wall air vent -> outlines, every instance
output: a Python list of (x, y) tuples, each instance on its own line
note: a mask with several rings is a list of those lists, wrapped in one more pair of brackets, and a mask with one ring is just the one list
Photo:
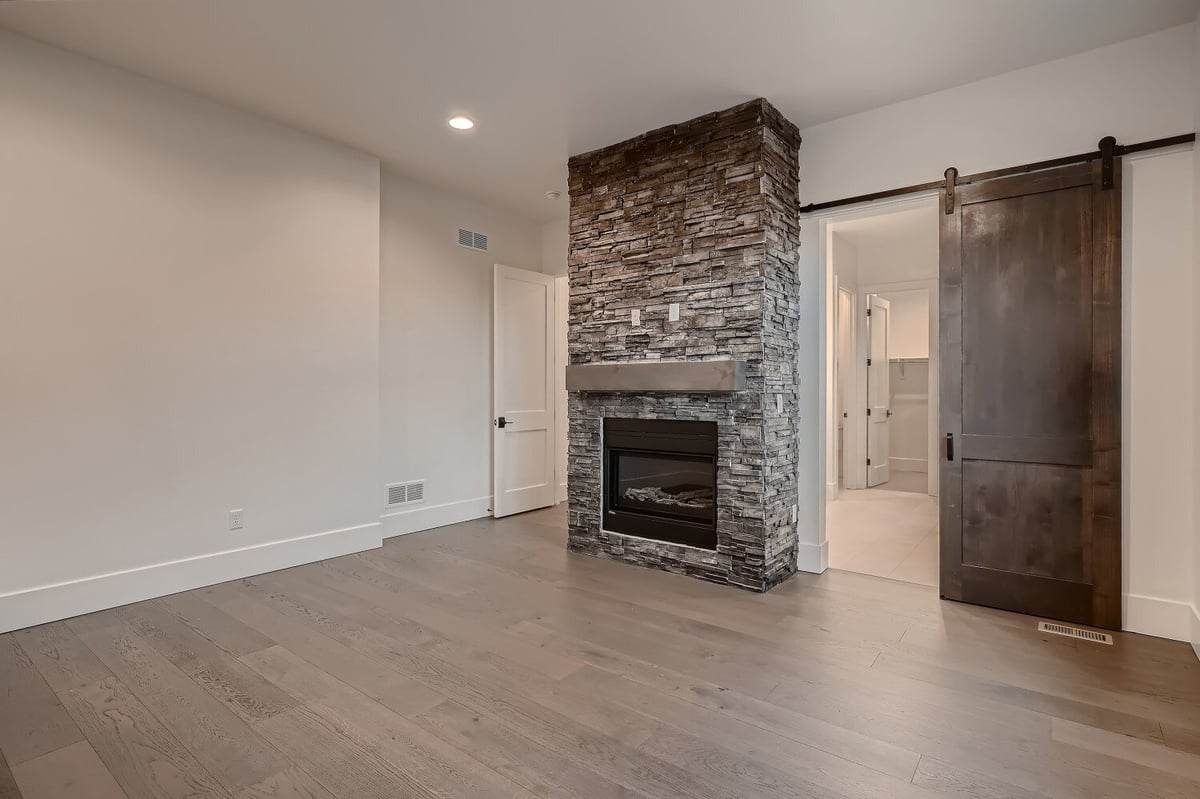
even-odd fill
[(488, 239), (487, 235), (462, 228), (458, 228), (458, 245), (479, 251), (486, 252), (488, 248)]
[(1044, 622), (1039, 622), (1038, 631), (1099, 643), (1113, 645), (1113, 639), (1111, 635), (1094, 631), (1056, 623)]
[(386, 505), (389, 507), (424, 502), (424, 480), (418, 480), (401, 483), (386, 484)]

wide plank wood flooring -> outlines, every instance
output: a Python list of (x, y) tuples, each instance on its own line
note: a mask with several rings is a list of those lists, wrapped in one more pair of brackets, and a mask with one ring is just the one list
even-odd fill
[(1187, 645), (1122, 633), (1111, 647), (1040, 634), (1030, 617), (939, 601), (934, 588), (844, 572), (797, 576), (765, 596), (565, 552), (565, 512), (561, 507), (499, 521), (483, 520), (389, 540), (382, 549), (180, 594), (0, 636), (0, 799), (188, 797), (351, 799), (426, 797), (724, 798), (761, 797), (1036, 799), (1042, 797), (1200, 798), (1200, 663)]

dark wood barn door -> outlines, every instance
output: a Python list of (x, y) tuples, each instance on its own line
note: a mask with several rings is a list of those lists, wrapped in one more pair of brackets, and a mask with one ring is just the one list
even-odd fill
[(1120, 159), (1113, 164), (1112, 187), (1102, 187), (1100, 161), (959, 186), (951, 213), (941, 215), (941, 416), (944, 445), (941, 469), (941, 594), (947, 598), (1113, 629), (1121, 625), (1120, 430)]

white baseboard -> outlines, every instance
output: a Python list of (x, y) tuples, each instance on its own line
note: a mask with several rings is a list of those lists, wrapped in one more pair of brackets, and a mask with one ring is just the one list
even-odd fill
[(380, 520), (383, 525), (382, 537), (386, 538), (440, 527), (490, 516), (492, 507), (492, 498), (487, 496), (477, 498), (429, 506), (422, 506), (407, 510), (381, 515)]
[(563, 482), (558, 486), (556, 494), (556, 504), (567, 501), (568, 497), (567, 483)]
[(928, 463), (927, 459), (893, 457), (889, 457), (889, 468), (898, 471), (927, 473), (928, 467)]
[(1196, 611), (1191, 604), (1179, 601), (1128, 593), (1125, 597), (1124, 630), (1179, 641), (1192, 641), (1192, 626)]
[(0, 595), (0, 633), (6, 632), (214, 584), (379, 547), (382, 543), (380, 522), (277, 541), (47, 585)]
[(828, 569), (828, 540), (819, 544), (799, 543), (797, 549), (797, 567), (799, 571), (820, 574)]
[(1190, 630), (1190, 641), (1193, 649), (1198, 659), (1200, 659), (1200, 609), (1194, 605), (1191, 607)]
[(839, 495), (839, 486), (837, 482), (827, 482), (825, 486), (825, 500), (828, 501), (836, 500)]

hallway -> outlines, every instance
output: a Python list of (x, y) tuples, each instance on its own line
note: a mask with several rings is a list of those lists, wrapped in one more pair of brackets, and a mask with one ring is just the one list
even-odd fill
[(878, 488), (840, 492), (839, 498), (827, 504), (827, 532), (829, 544), (829, 567), (837, 569), (937, 587), (938, 581), (938, 514), (936, 498), (909, 490), (890, 490)]

